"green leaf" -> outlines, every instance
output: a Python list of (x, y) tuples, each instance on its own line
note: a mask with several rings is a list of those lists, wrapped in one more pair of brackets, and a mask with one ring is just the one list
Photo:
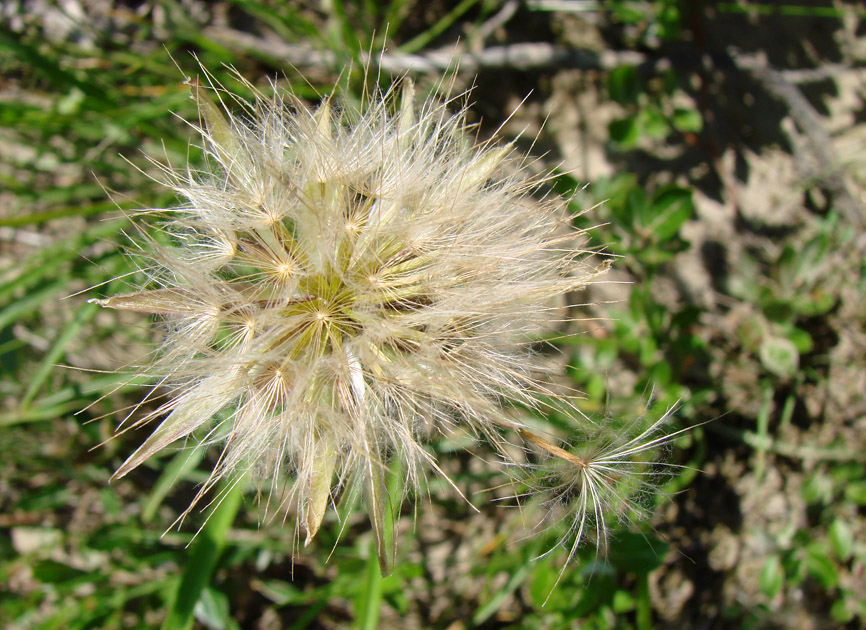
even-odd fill
[(671, 120), (672, 126), (678, 131), (684, 133), (697, 133), (701, 131), (703, 124), (702, 118), (700, 112), (695, 109), (675, 108)]
[(631, 612), (635, 607), (635, 599), (629, 591), (623, 590), (618, 590), (613, 594), (612, 605), (612, 609), (615, 614), (621, 614)]
[(787, 323), (793, 315), (791, 302), (786, 299), (773, 296), (766, 299), (761, 300), (761, 304), (762, 310), (767, 319), (773, 322), (780, 323)]
[(609, 96), (618, 103), (625, 105), (636, 103), (640, 90), (638, 76), (636, 67), (631, 65), (624, 65), (615, 68), (609, 73), (607, 84)]
[(315, 24), (304, 15), (302, 11), (292, 8), (289, 3), (278, 3), (274, 5), (279, 10), (266, 6), (269, 4), (258, 1), (244, 0), (230, 0), (231, 4), (235, 5), (251, 16), (266, 24), (286, 41), (292, 41), (300, 36), (308, 41), (321, 41), (321, 33)]
[(44, 302), (60, 293), (69, 287), (69, 281), (67, 274), (63, 274), (60, 278), (52, 282), (42, 285), (37, 289), (25, 295), (11, 303), (0, 311), (0, 329), (14, 322), (18, 319), (23, 317), (40, 306)]
[(852, 483), (857, 483), (866, 481), (866, 466), (862, 463), (849, 461), (834, 466), (829, 472), (833, 482), (838, 487)]
[(631, 191), (636, 189), (640, 190), (636, 176), (630, 173), (622, 173), (613, 177), (600, 179), (592, 184), (592, 198), (604, 201), (604, 207), (613, 209), (624, 204)]
[(647, 19), (646, 12), (638, 9), (634, 5), (639, 3), (614, 3), (610, 8), (611, 14), (615, 21), (627, 24), (637, 24)]
[(229, 599), (225, 594), (211, 587), (206, 587), (194, 608), (195, 618), (210, 630), (239, 630), (240, 626), (231, 616)]
[(617, 588), (617, 581), (612, 568), (603, 563), (595, 563), (591, 568), (592, 574), (590, 579), (586, 580), (578, 591), (580, 599), (567, 610), (567, 618), (575, 622), (571, 627), (581, 627), (577, 622), (589, 616), (603, 606), (610, 606)]
[(640, 136), (640, 129), (636, 117), (632, 116), (611, 121), (608, 126), (608, 132), (612, 141), (620, 145), (625, 149), (630, 149), (635, 145)]
[(35, 563), (32, 567), (32, 573), (34, 578), (42, 583), (53, 584), (58, 584), (71, 581), (79, 580), (86, 577), (87, 573), (81, 570), (62, 563), (51, 560), (45, 560)]
[(171, 462), (165, 467), (150, 493), (141, 511), (141, 520), (146, 523), (152, 521), (156, 514), (157, 510), (176, 482), (184, 478), (187, 473), (195, 469), (201, 461), (207, 449), (199, 447), (190, 449), (184, 449), (175, 455)]
[(478, 0), (463, 0), (448, 12), (443, 15), (439, 20), (424, 31), (409, 41), (399, 46), (397, 50), (402, 53), (413, 53), (425, 47), (434, 39), (454, 24), (458, 19), (478, 2)]
[(781, 378), (792, 378), (797, 371), (799, 366), (799, 354), (795, 345), (788, 338), (769, 336), (762, 340), (759, 350), (759, 355), (762, 365), (771, 373)]
[(510, 579), (499, 589), (493, 594), (489, 601), (478, 609), (472, 619), (472, 626), (480, 625), (486, 621), (496, 613), (501, 607), (506, 597), (515, 591), (530, 575), (532, 568), (532, 564), (531, 560), (527, 560), (515, 571), (511, 575)]
[(635, 586), (636, 596), (636, 600), (635, 623), (637, 630), (651, 630), (652, 625), (651, 614), (651, 606), (649, 588), (649, 577), (647, 571), (638, 575)]
[(785, 336), (792, 342), (799, 353), (802, 354), (810, 352), (814, 348), (814, 343), (810, 334), (806, 331), (800, 328), (792, 326), (786, 332)]
[(816, 546), (810, 548), (807, 552), (805, 560), (806, 572), (825, 588), (832, 588), (836, 586), (839, 579), (836, 567), (832, 561), (828, 558), (824, 550)]
[(820, 287), (816, 287), (807, 293), (796, 296), (791, 306), (800, 314), (809, 317), (815, 317), (826, 314), (836, 303), (835, 298)]
[(665, 360), (654, 363), (649, 371), (649, 378), (653, 386), (661, 390), (665, 388), (672, 381), (672, 371), (670, 363)]
[(675, 257), (675, 252), (663, 248), (656, 244), (651, 244), (642, 248), (633, 248), (629, 253), (635, 256), (644, 264), (651, 267), (660, 265), (670, 261)]
[(550, 609), (555, 610), (564, 607), (570, 603), (566, 601), (567, 594), (563, 595), (563, 589), (554, 590), (556, 583), (558, 570), (553, 566), (550, 555), (537, 559), (533, 566), (528, 588), (529, 599), (533, 607), (538, 610), (543, 610), (545, 606), (550, 606)]
[(784, 574), (778, 556), (772, 555), (766, 560), (759, 576), (759, 586), (762, 593), (768, 597), (774, 597), (779, 591), (783, 583)]
[[(828, 502), (831, 498), (833, 493), (834, 483), (827, 476), (820, 472), (815, 472), (806, 479), (801, 488), (801, 496), (807, 504), (812, 504)], [(866, 499), (866, 491), (864, 491), (864, 499)]]
[(30, 404), (55, 367), (55, 364), (61, 360), (65, 353), (67, 346), (74, 341), (81, 328), (94, 317), (99, 308), (94, 304), (84, 304), (78, 311), (73, 319), (65, 325), (54, 340), (50, 349), (43, 358), (36, 372), (31, 378), (30, 385), (21, 400), (20, 405), (22, 409), (26, 409)]
[(830, 609), (830, 615), (834, 621), (840, 624), (846, 624), (853, 620), (854, 612), (849, 604), (847, 597), (842, 597), (834, 601)]
[(645, 225), (646, 219), (649, 213), (649, 205), (648, 200), (643, 190), (636, 186), (628, 191), (625, 201), (620, 220), (621, 225), (628, 233), (634, 233), (638, 225)]
[(192, 627), (194, 609), (209, 581), (225, 543), (225, 536), (235, 518), (241, 502), (242, 494), (239, 482), (222, 484), (216, 505), (203, 528), (198, 534), (190, 549), (189, 556), (176, 592), (170, 605), (168, 614), (162, 626), (162, 630), (188, 630)]
[(4, 48), (11, 52), (17, 60), (24, 63), (29, 68), (38, 71), (51, 82), (53, 89), (67, 92), (72, 89), (76, 88), (91, 99), (91, 106), (104, 106), (106, 102), (105, 95), (95, 82), (81, 80), (78, 76), (62, 68), (57, 61), (61, 56), (50, 56), (43, 54), (40, 50), (24, 41), (19, 35), (0, 26), (0, 49)]
[(609, 554), (609, 561), (615, 567), (621, 570), (636, 573), (647, 573), (662, 565), (669, 544), (653, 536), (629, 532), (622, 532), (612, 541)]
[(853, 538), (850, 527), (842, 520), (837, 517), (831, 524), (828, 532), (830, 543), (835, 555), (842, 561), (847, 560), (851, 555), (853, 543)]
[(382, 583), (383, 579), (379, 554), (379, 546), (375, 540), (370, 544), (366, 570), (366, 575), (355, 599), (356, 623), (361, 630), (377, 630), (382, 598)]
[(654, 139), (663, 139), (668, 135), (670, 128), (668, 121), (660, 109), (655, 106), (649, 106), (641, 110), (639, 117), (640, 127), (644, 135)]
[(655, 25), (659, 38), (665, 41), (673, 41), (677, 40), (681, 37), (680, 20), (680, 8), (673, 3), (655, 3), (656, 18)]
[(252, 583), (252, 588), (271, 601), (280, 606), (284, 606), (292, 604), (296, 605), (305, 603), (310, 599), (307, 595), (292, 583), (281, 580), (273, 579), (269, 580), (257, 580)]
[(850, 482), (845, 488), (845, 495), (847, 499), (859, 505), (866, 505), (866, 481), (859, 481), (855, 482)]
[(694, 209), (691, 189), (672, 185), (660, 188), (654, 193), (650, 203), (651, 222), (648, 226), (659, 241), (664, 242), (669, 240), (676, 236), (683, 224), (692, 216)]

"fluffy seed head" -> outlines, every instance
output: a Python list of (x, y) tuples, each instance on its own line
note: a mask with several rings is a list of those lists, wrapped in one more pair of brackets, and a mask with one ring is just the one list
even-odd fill
[[(315, 109), (276, 89), (273, 96), (258, 94), (254, 103), (215, 104), (204, 86), (191, 80), (208, 167), (205, 171), (164, 171), (183, 202), (179, 207), (146, 211), (161, 216), (162, 238), (148, 238), (150, 288), (95, 301), (106, 307), (160, 314), (167, 326), (161, 351), (149, 370), (170, 393), (170, 399), (135, 425), (163, 417), (158, 427), (115, 473), (120, 478), (162, 448), (207, 426), (205, 443), (222, 442), (224, 451), (202, 494), (223, 476), (250, 476), (260, 481), (277, 511), (293, 511), (309, 543), (338, 489), (356, 481), (363, 490), (383, 559), (385, 472), (397, 461), (411, 485), (437, 464), (425, 444), (437, 436), (462, 430), (500, 445), (504, 430), (524, 431), (509, 406), (536, 406), (538, 394), (552, 395), (530, 346), (552, 325), (557, 297), (582, 287), (605, 271), (606, 264), (591, 264), (579, 249), (582, 234), (571, 227), (562, 200), (533, 198), (539, 182), (522, 174), (510, 148), (470, 142), (463, 110), (449, 114), (448, 103), (426, 102), (417, 108), (411, 83), (369, 98), (360, 111), (337, 108), (327, 99)], [(281, 479), (293, 479), (287, 492)]]

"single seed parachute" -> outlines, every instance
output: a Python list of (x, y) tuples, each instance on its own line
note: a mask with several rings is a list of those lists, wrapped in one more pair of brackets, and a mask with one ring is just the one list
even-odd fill
[[(383, 566), (389, 554), (385, 544), (386, 471), (398, 463), (412, 489), (429, 471), (442, 472), (426, 444), (440, 436), (464, 431), (489, 442), (510, 462), (504, 442), (508, 434), (583, 470), (588, 464), (530, 431), (513, 408), (538, 408), (540, 398), (557, 400), (550, 375), (531, 346), (555, 324), (557, 299), (598, 279), (608, 267), (605, 260), (582, 251), (583, 233), (573, 227), (562, 198), (534, 199), (540, 180), (525, 175), (511, 148), (469, 142), (464, 108), (450, 114), (450, 102), (427, 101), (417, 106), (411, 81), (368, 98), (359, 111), (326, 100), (314, 109), (288, 93), (257, 94), (254, 102), (223, 103), (224, 90), (188, 81), (199, 111), (206, 170), (163, 168), (168, 183), (183, 201), (178, 207), (144, 211), (159, 217), (160, 239), (141, 229), (149, 285), (137, 292), (93, 300), (104, 307), (161, 315), (166, 329), (160, 352), (144, 371), (169, 393), (166, 402), (132, 422), (134, 427), (162, 419), (150, 437), (122, 464), (115, 476), (122, 477), (172, 442), (197, 435), (200, 447), (219, 442), (223, 452), (196, 502), (222, 478), (255, 478), (274, 511), (296, 515), (296, 530), (309, 544), (340, 489), (362, 488)], [(584, 519), (596, 491), (582, 499)]]

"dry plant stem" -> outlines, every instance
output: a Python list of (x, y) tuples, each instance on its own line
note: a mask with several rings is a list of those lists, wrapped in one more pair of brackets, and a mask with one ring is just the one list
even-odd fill
[[(672, 58), (662, 56), (656, 57), (642, 52), (609, 50), (599, 51), (560, 46), (546, 42), (524, 42), (462, 51), (453, 45), (412, 54), (388, 51), (372, 55), (362, 52), (362, 62), (391, 73), (441, 73), (447, 71), (459, 59), (461, 72), (475, 72), (504, 68), (523, 71), (545, 68), (568, 68), (591, 71), (608, 71), (623, 65), (641, 66), (646, 74), (670, 67), (684, 71), (695, 70), (702, 61), (691, 55), (682, 55)], [(277, 37), (264, 37), (231, 28), (211, 26), (204, 29), (204, 35), (230, 48), (247, 52), (258, 57), (263, 57), (281, 66), (287, 63), (300, 70), (318, 71), (331, 69), (339, 62), (335, 54), (314, 48), (306, 44), (291, 44)], [(837, 77), (843, 74), (862, 74), (862, 70), (841, 64), (827, 64), (821, 68), (806, 70), (773, 70), (779, 77), (790, 84), (805, 84)], [(723, 72), (731, 70), (724, 63), (713, 64), (713, 69)], [(481, 30), (482, 39), (488, 33)]]
[[(639, 65), (647, 62), (647, 55), (633, 51), (591, 51), (553, 45), (548, 42), (526, 42), (462, 52), (453, 46), (411, 54), (396, 52), (386, 52), (373, 55), (362, 53), (362, 62), (392, 73), (442, 73), (450, 69), (458, 58), (462, 73), (501, 68), (524, 71), (541, 68), (558, 67), (591, 70), (609, 70), (624, 64)], [(287, 62), (301, 70), (317, 70), (333, 68), (338, 60), (333, 53), (316, 49), (304, 44), (290, 44), (275, 37), (265, 38), (234, 29), (219, 27), (207, 27), (204, 35), (231, 48), (247, 51), (256, 56), (263, 56), (281, 65)]]

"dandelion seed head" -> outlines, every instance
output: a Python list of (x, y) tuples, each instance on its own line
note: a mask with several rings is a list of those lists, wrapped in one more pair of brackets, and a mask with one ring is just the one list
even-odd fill
[[(429, 469), (440, 470), (426, 445), (432, 437), (462, 431), (500, 446), (502, 430), (522, 428), (508, 406), (537, 406), (537, 396), (552, 393), (540, 359), (530, 346), (554, 325), (556, 300), (602, 276), (607, 264), (579, 253), (585, 235), (570, 225), (566, 200), (533, 195), (540, 182), (525, 174), (511, 147), (472, 143), (464, 108), (452, 113), (456, 100), (415, 102), (411, 83), (369, 97), (359, 112), (326, 99), (315, 108), (279, 90), (246, 103), (191, 80), (207, 168), (165, 169), (169, 184), (182, 200), (178, 207), (149, 210), (167, 239), (148, 239), (150, 287), (97, 301), (103, 306), (159, 314), (167, 323), (161, 351), (148, 371), (171, 389), (171, 398), (138, 423), (161, 419), (155, 431), (116, 471), (119, 478), (174, 441), (204, 432), (203, 445), (220, 442), (223, 454), (199, 497), (225, 476), (247, 476), (256, 479), (267, 496), (284, 486), (279, 479), (293, 479), (288, 491), (268, 499), (275, 512), (292, 510), (309, 543), (340, 488), (362, 485), (377, 539), (382, 538), (384, 474), (396, 460), (412, 488)], [(587, 470), (575, 469), (574, 485), (586, 478)]]

